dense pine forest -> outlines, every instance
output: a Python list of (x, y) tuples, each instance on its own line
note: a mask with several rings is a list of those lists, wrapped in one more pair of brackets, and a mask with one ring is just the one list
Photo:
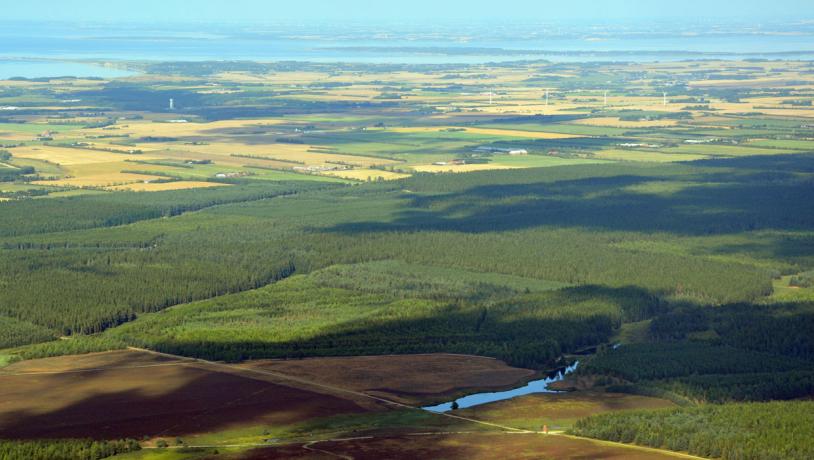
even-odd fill
[[(812, 157), (800, 155), (798, 164), (769, 157), (763, 162), (735, 160), (690, 166), (580, 166), (440, 176), (420, 175), (400, 181), (351, 187), (299, 184), (233, 186), (224, 191), (160, 192), (144, 202), (143, 194), (90, 195), (61, 200), (32, 200), (2, 204), (9, 215), (0, 253), (0, 313), (15, 324), (24, 323), (37, 334), (4, 335), (5, 346), (39, 342), (50, 331), (51, 336), (97, 333), (167, 307), (260, 287), (295, 274), (313, 274), (319, 286), (400, 298), (419, 296), (433, 306), (411, 304), (410, 313), (401, 312), (402, 328), (423, 317), (474, 318), (507, 305), (532, 305), (532, 310), (549, 311), (525, 291), (591, 284), (623, 308), (607, 316), (607, 328), (663, 314), (653, 325), (656, 336), (661, 323), (681, 321), (681, 312), (693, 306), (756, 302), (772, 292), (772, 277), (799, 272), (812, 261), (811, 252), (786, 249), (811, 246), (812, 202), (804, 198), (812, 184), (808, 171)], [(808, 329), (801, 311), (793, 320), (769, 312), (754, 320), (751, 332), (742, 318), (710, 318), (727, 345), (765, 351), (810, 356), (810, 345), (803, 342), (770, 345), (754, 340), (766, 327)], [(391, 261), (384, 271), (352, 268), (321, 270), (339, 264), (364, 264), (376, 261)], [(602, 343), (610, 332), (605, 329), (600, 335), (587, 334), (573, 346)], [(583, 301), (577, 291), (562, 291), (566, 311)], [(410, 273), (443, 270), (436, 275), (410, 281)], [(368, 333), (389, 331), (392, 321), (374, 325)], [(693, 208), (716, 208), (716, 213), (693, 213)], [(369, 326), (354, 321), (353, 335)], [(248, 356), (257, 354), (257, 344), (250, 343)], [(677, 192), (658, 192), (668, 185)], [(679, 311), (670, 305), (691, 305)], [(674, 335), (682, 329), (667, 327)]]
[(810, 402), (785, 402), (714, 405), (666, 410), (600, 415), (579, 421), (573, 430), (575, 434), (614, 441), (687, 452), (704, 457), (728, 460), (745, 459), (788, 460), (802, 460), (811, 458), (814, 453), (814, 403)]

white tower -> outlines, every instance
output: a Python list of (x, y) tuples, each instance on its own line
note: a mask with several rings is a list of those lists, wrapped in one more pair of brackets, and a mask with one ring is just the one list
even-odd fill
[(171, 98), (169, 100), (169, 110), (174, 110), (174, 100), (175, 99)]
[(663, 106), (667, 106), (667, 92), (663, 92)]
[(549, 90), (547, 87), (545, 90), (545, 105), (548, 106), (549, 104)]
[(607, 106), (608, 104), (608, 90), (605, 90), (604, 93), (604, 106)]

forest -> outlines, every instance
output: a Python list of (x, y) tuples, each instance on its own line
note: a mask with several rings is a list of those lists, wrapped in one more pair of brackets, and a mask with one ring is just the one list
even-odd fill
[(704, 457), (728, 460), (747, 459), (786, 460), (802, 460), (811, 458), (814, 452), (814, 403), (808, 402), (785, 402), (708, 405), (675, 409), (599, 415), (580, 420), (571, 431), (575, 434), (602, 439), (686, 452)]
[[(404, 282), (410, 265), (519, 277), (553, 286), (596, 285), (618, 297), (633, 296), (624, 313), (609, 318), (611, 328), (623, 321), (653, 317), (670, 305), (731, 304), (756, 301), (772, 292), (772, 277), (795, 272), (812, 258), (808, 253), (783, 250), (785, 244), (810, 244), (811, 201), (804, 198), (811, 180), (792, 163), (768, 158), (762, 163), (741, 165), (737, 159), (722, 166), (581, 166), (483, 173), (456, 175), (419, 175), (399, 181), (351, 187), (308, 183), (239, 185), (216, 191), (211, 189), (154, 193), (146, 203), (144, 194), (91, 195), (49, 200), (31, 200), (3, 204), (9, 216), (2, 223), (0, 315), (63, 335), (95, 333), (175, 305), (261, 287), (294, 274), (308, 274), (334, 265), (393, 260), (392, 277)], [(383, 272), (375, 279), (336, 273), (336, 269), (315, 274), (322, 281), (341, 280), (337, 287), (352, 291), (370, 290), (382, 282), (384, 290), (402, 296), (425, 296), (456, 305), (454, 309), (437, 311), (477, 312), (516, 297), (521, 304), (523, 289), (506, 289), (506, 279), (484, 290), (478, 283), (463, 289), (445, 284), (436, 288), (421, 279), (397, 289)], [(723, 333), (732, 324), (744, 325), (742, 318), (713, 320), (727, 345), (783, 353), (788, 347), (808, 356), (806, 341), (768, 346), (752, 339), (759, 331), (745, 335)], [(770, 315), (778, 328), (790, 326), (805, 332), (808, 322), (788, 321), (781, 315)], [(713, 214), (683, 213), (694, 206), (723, 210)], [(667, 195), (647, 191), (668, 184), (680, 191)], [(40, 334), (7, 341), (16, 345), (40, 341)], [(680, 314), (673, 308), (654, 323), (654, 328)], [(600, 343), (608, 337), (589, 334), (578, 344)], [(768, 246), (766, 252), (737, 249), (756, 242)], [(755, 328), (767, 325), (763, 317), (754, 319)], [(809, 157), (801, 156), (801, 169), (805, 169)], [(780, 228), (798, 233), (778, 234)], [(717, 193), (700, 192), (713, 186)]]
[(134, 440), (100, 441), (67, 439), (63, 440), (4, 441), (0, 443), (0, 460), (15, 460), (19, 459), (42, 460), (98, 460), (123, 453), (132, 452), (140, 450), (140, 444)]

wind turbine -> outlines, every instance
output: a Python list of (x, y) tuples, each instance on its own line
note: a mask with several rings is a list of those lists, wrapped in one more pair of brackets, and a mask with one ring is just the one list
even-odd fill
[(550, 88), (544, 88), (545, 90), (545, 105), (548, 106), (549, 104), (549, 98)]
[(607, 106), (608, 104), (608, 90), (605, 90), (604, 93), (604, 106)]
[(493, 105), (493, 99), (494, 93), (491, 89), (488, 93), (483, 93), (486, 94), (489, 96), (489, 105)]
[(668, 102), (667, 99), (667, 92), (663, 92), (663, 106), (665, 106), (666, 107)]

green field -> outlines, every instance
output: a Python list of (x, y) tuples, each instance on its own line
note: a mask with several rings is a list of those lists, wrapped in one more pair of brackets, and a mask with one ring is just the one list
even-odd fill
[(814, 150), (814, 141), (806, 140), (763, 140), (759, 141), (754, 141), (749, 143), (748, 146), (766, 147), (782, 149), (792, 149), (806, 151), (810, 151)]
[(36, 135), (46, 131), (57, 132), (59, 133), (72, 131), (83, 127), (83, 125), (75, 124), (58, 124), (50, 123), (46, 124), (16, 123), (4, 123), (0, 122), (0, 133), (4, 132), (21, 133)]

